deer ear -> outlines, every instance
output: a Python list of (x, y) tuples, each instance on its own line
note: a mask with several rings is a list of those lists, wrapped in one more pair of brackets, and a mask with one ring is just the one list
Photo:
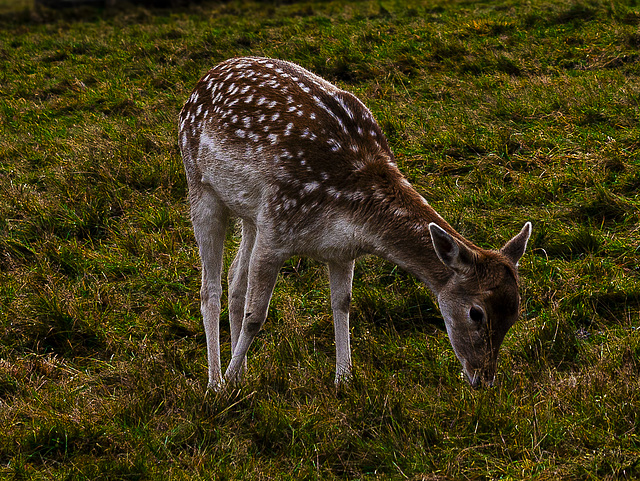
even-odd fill
[(434, 223), (430, 223), (429, 228), (433, 246), (436, 253), (441, 262), (455, 271), (461, 273), (469, 269), (473, 259), (473, 255), (468, 248), (456, 240), (448, 233), (443, 229)]
[(499, 251), (516, 265), (525, 252), (532, 230), (532, 226), (531, 222), (527, 222), (518, 234), (505, 244), (505, 246)]

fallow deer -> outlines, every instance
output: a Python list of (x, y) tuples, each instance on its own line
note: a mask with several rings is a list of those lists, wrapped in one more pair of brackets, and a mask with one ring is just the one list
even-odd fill
[[(223, 61), (201, 78), (180, 113), (179, 140), (188, 184), (192, 223), (202, 263), (201, 305), (208, 350), (208, 387), (218, 389), (224, 381), (239, 382), (245, 369), (247, 351), (264, 323), (278, 273), (284, 262), (293, 255), (309, 256), (328, 264), (336, 348), (336, 384), (349, 378), (351, 371), (349, 314), (355, 258), (369, 253), (389, 260), (420, 279), (436, 296), (452, 347), (471, 386), (493, 383), (500, 344), (519, 315), (518, 262), (524, 253), (532, 229), (529, 222), (499, 251), (481, 249), (457, 233), (412, 187), (399, 170), (385, 137), (369, 110), (356, 97), (295, 64), (275, 59), (247, 57)], [(242, 242), (228, 273), (228, 296), (232, 357), (223, 380), (220, 361), (219, 321), (225, 233), (231, 216), (242, 219)]]

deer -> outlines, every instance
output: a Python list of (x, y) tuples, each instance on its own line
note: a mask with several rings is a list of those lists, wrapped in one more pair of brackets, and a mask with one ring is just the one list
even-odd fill
[[(218, 63), (199, 80), (180, 113), (178, 139), (186, 175), (192, 225), (202, 264), (200, 298), (208, 355), (208, 389), (219, 390), (227, 383), (239, 383), (245, 374), (248, 349), (263, 326), (280, 269), (292, 256), (307, 256), (327, 264), (336, 349), (335, 385), (348, 382), (352, 375), (349, 318), (355, 260), (364, 255), (379, 256), (418, 278), (435, 295), (452, 348), (471, 387), (494, 384), (499, 347), (520, 313), (518, 264), (525, 251), (532, 229), (530, 221), (498, 251), (476, 247), (447, 223), (401, 173), (384, 135), (369, 109), (355, 96), (294, 63), (271, 58), (239, 57)], [(228, 271), (228, 307), (231, 341), (231, 359), (223, 378), (220, 357), (220, 321), (224, 243), (231, 219), (240, 219), (241, 243)]]

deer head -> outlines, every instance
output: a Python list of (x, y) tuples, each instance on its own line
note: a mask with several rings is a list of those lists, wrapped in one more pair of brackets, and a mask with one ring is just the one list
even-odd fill
[(487, 251), (469, 248), (462, 240), (456, 238), (434, 223), (429, 226), (434, 249), (441, 262), (452, 271), (449, 280), (437, 293), (438, 303), (445, 322), (447, 332), (454, 351), (470, 384), (475, 387), (482, 384), (493, 385), (499, 349), (507, 332), (519, 317), (519, 302), (517, 265), (524, 252), (531, 233), (531, 223), (527, 222), (517, 235), (498, 251)]

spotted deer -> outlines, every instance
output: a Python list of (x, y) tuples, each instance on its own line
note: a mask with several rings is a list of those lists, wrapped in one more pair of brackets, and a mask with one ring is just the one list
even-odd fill
[[(355, 258), (369, 253), (389, 260), (420, 279), (436, 295), (452, 347), (471, 386), (493, 383), (500, 344), (519, 315), (518, 265), (532, 230), (529, 223), (499, 251), (481, 249), (457, 233), (402, 176), (383, 133), (368, 109), (354, 96), (293, 63), (273, 59), (248, 57), (229, 59), (217, 65), (200, 79), (180, 114), (179, 139), (188, 184), (192, 223), (202, 263), (201, 308), (207, 341), (209, 388), (219, 388), (224, 381), (239, 382), (245, 369), (247, 351), (265, 321), (274, 286), (282, 264), (293, 255), (309, 256), (328, 264), (336, 349), (336, 384), (351, 377), (349, 314)], [(241, 218), (242, 234), (239, 250), (228, 272), (228, 298), (232, 357), (223, 379), (221, 371), (219, 325), (222, 289), (223, 247), (228, 224), (231, 217)]]

